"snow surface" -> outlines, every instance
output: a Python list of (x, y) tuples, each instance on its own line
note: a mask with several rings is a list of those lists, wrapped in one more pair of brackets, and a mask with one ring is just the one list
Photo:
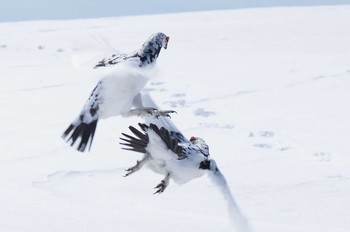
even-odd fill
[(210, 146), (211, 154), (223, 173), (240, 208), (257, 232), (350, 232), (350, 150), (349, 146), (350, 112), (348, 101), (350, 97), (350, 6), (325, 7), (255, 9), (66, 21), (43, 21), (0, 24), (0, 102), (1, 108), (0, 137), (0, 230), (9, 232), (88, 231), (233, 231), (223, 197), (206, 176), (180, 186), (172, 182), (162, 195), (153, 195), (154, 187), (163, 177), (145, 169), (127, 178), (122, 177), (126, 168), (131, 166), (142, 156), (119, 149), (118, 137), (131, 124), (135, 125), (140, 119), (110, 118), (99, 122), (91, 152), (87, 154), (77, 152), (62, 141), (61, 134), (78, 113), (98, 80), (97, 72), (72, 67), (71, 56), (78, 47), (98, 48), (102, 37), (117, 49), (127, 52), (135, 50), (154, 32), (161, 31), (171, 36), (167, 51), (162, 51), (158, 60), (159, 75), (150, 81), (147, 88), (162, 108), (176, 110), (179, 114), (173, 116), (173, 121), (188, 137), (192, 135), (202, 137)]

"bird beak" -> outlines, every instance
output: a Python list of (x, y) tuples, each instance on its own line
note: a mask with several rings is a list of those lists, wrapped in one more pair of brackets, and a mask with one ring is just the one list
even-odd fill
[(166, 36), (166, 42), (164, 46), (164, 49), (167, 49), (167, 47), (170, 37), (168, 36)]

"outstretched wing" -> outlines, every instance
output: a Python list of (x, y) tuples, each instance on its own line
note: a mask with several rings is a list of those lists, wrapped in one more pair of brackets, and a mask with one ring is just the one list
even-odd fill
[(79, 115), (64, 132), (62, 137), (66, 139), (67, 142), (70, 141), (72, 146), (80, 139), (79, 145), (77, 146), (77, 150), (83, 152), (84, 152), (88, 146), (90, 148), (92, 143), (98, 120), (101, 119), (119, 115), (128, 116), (128, 112), (131, 110), (133, 103), (133, 99), (137, 96), (149, 79), (149, 75), (153, 73), (141, 72), (136, 68), (125, 63), (117, 68), (108, 71), (103, 78), (99, 81), (89, 97)]
[(78, 140), (80, 138), (79, 144), (77, 146), (77, 150), (81, 152), (85, 151), (87, 147), (90, 149), (94, 136), (97, 124), (99, 117), (99, 109), (100, 109), (99, 105), (102, 101), (101, 98), (102, 82), (100, 81), (93, 90), (89, 98), (85, 104), (77, 119), (72, 122), (67, 129), (63, 132), (62, 138), (66, 140), (66, 142), (71, 142), (72, 147)]
[[(124, 141), (119, 144), (126, 146), (121, 149), (127, 150), (134, 151), (134, 152), (147, 153), (147, 150), (146, 150), (149, 140), (148, 134), (144, 133), (140, 131), (134, 127), (133, 126), (129, 126), (129, 130), (137, 137), (134, 137), (125, 133), (123, 133), (121, 134), (125, 137), (123, 139), (121, 136), (120, 140)], [(139, 125), (144, 132), (146, 130), (143, 128), (147, 127), (147, 126), (143, 124), (139, 124)]]
[[(151, 151), (156, 147), (152, 143), (154, 134), (153, 136), (152, 131), (159, 137), (164, 144), (167, 149), (171, 151), (178, 156), (178, 159), (182, 159), (186, 157), (184, 149), (178, 142), (176, 138), (172, 137), (170, 132), (166, 129), (164, 127), (160, 128), (154, 124), (147, 125), (139, 123), (139, 127), (143, 130), (141, 131), (132, 126), (129, 126), (129, 130), (133, 133), (134, 137), (125, 133), (122, 133), (123, 137), (120, 138), (123, 142), (119, 144), (126, 146), (121, 149), (144, 153)], [(165, 147), (159, 144), (158, 143), (159, 147)], [(151, 144), (150, 142), (151, 139)]]
[(105, 58), (98, 62), (94, 67), (94, 69), (111, 66), (121, 63), (131, 58), (135, 58), (137, 57), (137, 53), (134, 53), (130, 55), (126, 54), (112, 54), (109, 58)]
[[(216, 185), (220, 190), (224, 197), (227, 203), (228, 209), (230, 214), (230, 218), (233, 225), (236, 228), (237, 232), (250, 232), (252, 231), (249, 225), (247, 220), (242, 213), (241, 213), (239, 208), (228, 186), (225, 178), (218, 168), (216, 167), (214, 171), (209, 171), (209, 176), (211, 179)], [(211, 162), (215, 162), (214, 160), (210, 160)]]

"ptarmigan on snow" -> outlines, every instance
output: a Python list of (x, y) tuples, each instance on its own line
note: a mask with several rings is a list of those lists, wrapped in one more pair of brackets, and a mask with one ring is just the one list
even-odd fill
[[(210, 158), (209, 147), (203, 139), (198, 137), (193, 137), (186, 139), (183, 135), (167, 117), (156, 118), (152, 117), (145, 117), (145, 123), (139, 123), (139, 129), (129, 125), (131, 134), (122, 133), (121, 142), (123, 149), (141, 153), (143, 154), (143, 158), (137, 161), (136, 165), (130, 168), (126, 169), (127, 172), (125, 176), (129, 176), (139, 170), (144, 166), (146, 166), (156, 173), (162, 174), (164, 178), (155, 188), (157, 193), (161, 193), (167, 188), (170, 179), (180, 184), (184, 184), (191, 180), (202, 176), (207, 173), (212, 180), (219, 188), (227, 201), (232, 220), (238, 232), (246, 232), (250, 231), (248, 224), (245, 218), (241, 213), (231, 193), (224, 176), (220, 171), (215, 161)], [(151, 97), (147, 93), (143, 93), (141, 99), (145, 105), (156, 108), (156, 106)]]
[(141, 48), (129, 54), (116, 54), (102, 60), (93, 68), (108, 67), (106, 74), (99, 81), (89, 97), (79, 115), (69, 126), (64, 132), (62, 136), (67, 142), (71, 142), (71, 147), (80, 139), (79, 143), (75, 149), (82, 152), (88, 147), (90, 149), (94, 136), (97, 124), (99, 119), (120, 115), (127, 117), (131, 115), (147, 113), (157, 116), (164, 115), (168, 115), (169, 111), (165, 112), (161, 112), (152, 108), (132, 109), (133, 106), (138, 105), (139, 97), (139, 93), (143, 88), (152, 74), (152, 69), (162, 48), (166, 49), (170, 38), (163, 33), (155, 33), (143, 44)]

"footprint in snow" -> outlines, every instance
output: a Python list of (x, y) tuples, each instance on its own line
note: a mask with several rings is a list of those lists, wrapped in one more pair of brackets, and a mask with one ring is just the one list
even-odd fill
[(151, 82), (150, 85), (153, 86), (157, 86), (162, 85), (165, 83), (163, 82)]
[(178, 98), (182, 97), (180, 98), (185, 97), (186, 97), (186, 94), (182, 93), (178, 93), (174, 94), (170, 97)]
[(253, 146), (260, 148), (271, 149), (273, 146), (270, 144), (258, 143), (253, 145)]
[(327, 152), (318, 152), (313, 154), (316, 158), (318, 161), (323, 162), (328, 162), (332, 160), (333, 155), (331, 153)]
[[(273, 131), (266, 130), (262, 131), (254, 132), (251, 131), (248, 135), (248, 137), (253, 138), (258, 141), (252, 145), (258, 148), (269, 149), (273, 148), (280, 151), (286, 151), (291, 149), (290, 147), (286, 146), (281, 146), (283, 145), (279, 142), (276, 142), (276, 144), (271, 144), (272, 141), (275, 136), (275, 134)], [(266, 142), (261, 142), (264, 141)]]
[(176, 93), (172, 95), (171, 94), (171, 98), (176, 98), (173, 100), (164, 102), (164, 104), (168, 104), (170, 108), (171, 107), (175, 108), (180, 107), (185, 107), (187, 103), (186, 98), (185, 99), (186, 95), (187, 94), (181, 93)]
[(150, 86), (146, 87), (145, 90), (151, 92), (164, 92), (168, 90), (162, 86), (164, 86), (164, 82), (152, 82), (151, 81)]
[[(261, 137), (270, 138), (274, 137), (274, 132), (270, 131), (259, 131), (258, 133), (257, 131), (257, 136)], [(250, 132), (248, 136), (249, 137), (255, 137), (255, 136), (254, 132)]]
[(197, 108), (194, 112), (195, 115), (198, 116), (205, 117), (209, 117), (215, 115), (215, 112), (211, 111), (207, 111), (203, 108)]
[(234, 127), (234, 125), (230, 124), (224, 125), (220, 125), (217, 123), (199, 123), (199, 125), (200, 127), (211, 128), (229, 129), (233, 129)]
[(349, 180), (350, 178), (346, 176), (340, 175), (333, 175), (331, 176), (327, 176), (329, 179), (342, 181), (345, 180)]
[(171, 107), (175, 108), (180, 107), (185, 107), (186, 105), (186, 100), (184, 99), (177, 99), (179, 100), (172, 101), (168, 101), (164, 102), (164, 104), (168, 104), (170, 108)]

